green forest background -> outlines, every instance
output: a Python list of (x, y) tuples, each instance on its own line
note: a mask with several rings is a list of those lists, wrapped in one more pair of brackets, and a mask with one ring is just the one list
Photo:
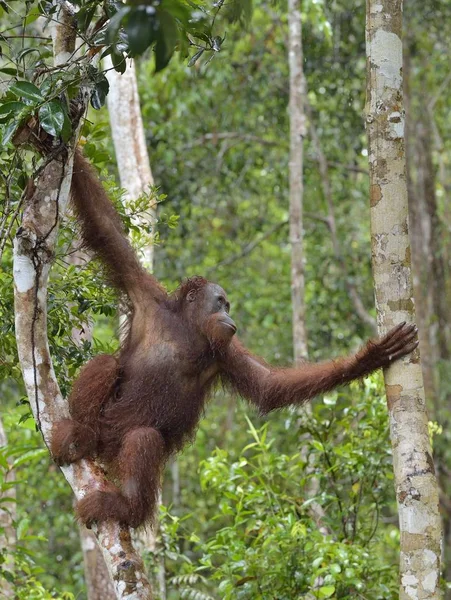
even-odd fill
[[(224, 390), (218, 388), (192, 445), (166, 471), (157, 550), (145, 553), (146, 565), (156, 582), (163, 572), (168, 600), (187, 598), (195, 600), (326, 598), (397, 599), (399, 537), (386, 406), (381, 373), (312, 401), (312, 411), (284, 410), (265, 419)], [(191, 67), (186, 57), (175, 55), (167, 67), (155, 74), (153, 51), (147, 51), (137, 62), (140, 99), (158, 206), (154, 274), (172, 291), (184, 277), (199, 274), (217, 282), (227, 290), (240, 337), (250, 349), (276, 365), (292, 363), (288, 182), (289, 132), (286, 6), (282, 3), (256, 0), (248, 24), (220, 21), (225, 36), (220, 52), (199, 58)], [(366, 310), (375, 318), (370, 259), (367, 146), (363, 114), (365, 99), (365, 1), (313, 0), (305, 3), (303, 15), (304, 65), (312, 123), (326, 158), (340, 253), (330, 239), (331, 212), (318, 162), (318, 150), (309, 133), (305, 140), (304, 194), (307, 320), (309, 359), (318, 360), (354, 351), (373, 331), (356, 313), (346, 285), (353, 284)], [(9, 443), (0, 449), (0, 499), (6, 507), (10, 488), (17, 493), (14, 526), (19, 540), (14, 550), (0, 548), (0, 569), (7, 578), (12, 551), (15, 559), (14, 586), (20, 599), (86, 598), (79, 530), (74, 520), (72, 493), (36, 431), (24, 393), (15, 345), (10, 241), (15, 220), (0, 263), (0, 384), (1, 416)], [(410, 199), (431, 223), (430, 253), (443, 262), (442, 294), (449, 289), (451, 171), (450, 68), (451, 5), (447, 1), (405, 2), (406, 96), (412, 133), (408, 149), (411, 173)], [(117, 298), (105, 285), (95, 262), (83, 269), (66, 263), (74, 236), (74, 223), (68, 218), (60, 239), (49, 296), (49, 339), (62, 392), (67, 393), (79, 367), (92, 355), (118, 349)], [(434, 348), (428, 399), (437, 471), (442, 491), (447, 563), (451, 554), (450, 413), (449, 347)], [(84, 152), (100, 171), (138, 246), (145, 241), (132, 215), (143, 210), (143, 198), (123, 209), (106, 109), (90, 111), (82, 135)], [(0, 148), (0, 176), (5, 198), (19, 197), (32, 158), (13, 156), (11, 147)], [(92, 318), (94, 339), (79, 346), (71, 333)], [(15, 14), (24, 16), (32, 4), (15, 2), (13, 12), (0, 3), (3, 18), (14, 24)], [(427, 266), (416, 273), (427, 305), (430, 289)], [(314, 499), (324, 508), (325, 517), (319, 528), (308, 508)], [(19, 52), (13, 39), (0, 42), (6, 53)], [(9, 75), (5, 59), (0, 74), (7, 84)], [(428, 327), (437, 327), (438, 316), (431, 312)], [(6, 477), (12, 465), (15, 473), (14, 487)], [(451, 577), (449, 566), (444, 572), (444, 588)]]

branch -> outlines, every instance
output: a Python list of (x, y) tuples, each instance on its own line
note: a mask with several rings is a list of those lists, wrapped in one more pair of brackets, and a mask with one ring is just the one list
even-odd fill
[[(72, 173), (73, 151), (77, 137), (78, 130), (68, 147), (53, 153), (37, 176), (33, 188), (27, 196), (21, 225), (16, 234), (13, 257), (16, 337), (20, 364), (29, 401), (38, 426), (48, 447), (50, 443), (53, 425), (56, 421), (69, 416), (68, 406), (59, 389), (50, 354), (47, 333), (47, 289), (49, 272), (53, 261), (60, 220), (65, 212), (69, 195)], [(132, 546), (129, 529), (121, 528), (118, 523), (106, 522), (93, 529), (112, 578), (118, 600), (151, 600), (152, 596), (149, 583), (144, 573), (142, 562)], [(104, 488), (107, 483), (103, 470), (92, 460), (83, 460), (61, 469), (78, 500), (91, 491)], [(55, 36), (55, 61), (60, 60), (71, 51), (71, 46), (76, 39), (70, 33), (70, 14), (65, 12)], [(86, 108), (86, 96), (78, 108)]]

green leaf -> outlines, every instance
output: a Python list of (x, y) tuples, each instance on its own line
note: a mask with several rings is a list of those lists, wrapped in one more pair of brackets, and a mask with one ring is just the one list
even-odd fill
[(28, 13), (25, 18), (23, 22), (23, 26), (28, 25), (33, 22), (37, 20), (41, 15), (41, 12), (38, 7), (33, 7)]
[(60, 135), (64, 126), (65, 114), (63, 108), (60, 102), (56, 100), (52, 100), (41, 107), (38, 114), (39, 116), (40, 124), (46, 132), (55, 137)]
[(4, 469), (8, 469), (9, 466), (8, 463), (6, 456), (4, 454), (0, 453), (0, 466), (4, 468)]
[(328, 598), (332, 596), (334, 594), (335, 590), (335, 586), (324, 586), (320, 588), (319, 587), (318, 593), (319, 591), (319, 598)]
[(164, 9), (186, 26), (188, 26), (192, 14), (189, 9), (189, 8), (182, 3), (178, 0), (164, 0)]
[(19, 523), (17, 527), (17, 537), (20, 541), (22, 539), (28, 530), (30, 521), (26, 517), (19, 522)]
[(4, 128), (3, 133), (2, 140), (2, 144), (3, 146), (9, 143), (20, 123), (18, 121), (14, 120), (13, 120)]
[(129, 6), (124, 6), (114, 14), (111, 18), (107, 28), (106, 35), (106, 42), (111, 43), (115, 41), (119, 30), (123, 23), (124, 18), (131, 10)]
[(17, 101), (10, 101), (12, 102), (7, 102), (4, 104), (0, 106), (0, 114), (1, 116), (6, 115), (8, 115), (12, 113), (18, 113), (22, 110), (27, 107), (27, 105), (21, 102)]
[(70, 120), (65, 110), (64, 113), (64, 121), (63, 126), (61, 132), (61, 136), (63, 141), (66, 142), (69, 140), (72, 134), (72, 125)]
[(2, 67), (1, 69), (0, 67), (0, 72), (10, 75), (15, 76), (22, 75), (23, 73), (22, 69), (7, 67)]
[(126, 67), (126, 60), (123, 54), (119, 52), (118, 52), (113, 49), (111, 53), (111, 59), (115, 70), (121, 74), (125, 73)]
[(320, 441), (313, 439), (311, 441), (310, 439), (310, 444), (317, 450), (321, 452), (325, 451), (324, 450), (323, 444)]
[(188, 63), (188, 67), (189, 67), (193, 66), (202, 55), (204, 53), (205, 49), (202, 48), (192, 56)]
[(13, 467), (15, 468), (25, 463), (27, 463), (33, 460), (42, 458), (44, 456), (48, 455), (47, 449), (34, 449), (26, 452), (13, 462)]
[(140, 7), (131, 11), (125, 24), (125, 28), (128, 38), (130, 54), (134, 56), (138, 54), (142, 54), (156, 39), (156, 33), (158, 26), (156, 19), (156, 10), (152, 7)]
[(175, 21), (171, 14), (164, 10), (160, 10), (158, 14), (160, 26), (158, 33), (155, 51), (156, 57), (156, 72), (160, 71), (166, 67), (172, 57), (178, 38), (178, 29)]
[(10, 91), (19, 97), (23, 97), (36, 103), (44, 101), (44, 98), (41, 93), (39, 89), (33, 84), (29, 82), (25, 81), (20, 81), (10, 86), (9, 91)]
[(91, 94), (91, 104), (95, 110), (99, 110), (105, 103), (106, 99), (109, 89), (109, 84), (106, 78), (97, 82), (94, 89)]
[(80, 9), (76, 16), (78, 26), (81, 31), (86, 32), (91, 22), (96, 10), (96, 4), (88, 4)]

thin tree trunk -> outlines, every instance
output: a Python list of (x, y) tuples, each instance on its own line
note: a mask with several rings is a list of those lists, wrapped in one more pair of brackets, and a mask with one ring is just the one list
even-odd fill
[[(288, 52), (290, 97), (289, 101), (290, 129), (289, 187), (290, 207), (290, 217), (289, 221), (291, 250), (291, 283), (293, 346), (294, 362), (297, 366), (308, 358), (308, 345), (306, 323), (305, 288), (305, 263), (303, 239), (303, 169), (304, 165), (303, 154), (304, 139), (306, 135), (306, 117), (305, 113), (306, 97), (306, 84), (303, 67), (302, 29), (301, 12), (301, 0), (288, 0)], [(323, 523), (325, 514), (321, 505), (314, 501), (310, 505), (311, 512), (320, 530), (326, 533), (326, 529)], [(305, 491), (308, 497), (313, 498), (317, 495), (319, 488), (319, 480), (312, 476)], [(303, 418), (309, 418), (312, 410), (309, 402), (299, 411)], [(309, 474), (313, 471), (313, 465), (308, 465)], [(306, 445), (304, 451), (304, 459), (307, 460)]]
[[(110, 89), (107, 99), (112, 134), (121, 185), (126, 193), (125, 202), (135, 200), (141, 196), (148, 194), (154, 183), (146, 144), (138, 91), (135, 65), (135, 61), (130, 61), (125, 72), (121, 75), (112, 68), (111, 60), (107, 56), (106, 65)], [(135, 535), (139, 547), (146, 551), (152, 551), (157, 560), (157, 583), (159, 591), (159, 600), (166, 600), (166, 579), (164, 555), (158, 552), (159, 548), (157, 537), (157, 531), (149, 528), (139, 530)], [(142, 261), (145, 267), (151, 271), (153, 270), (153, 246), (150, 239), (144, 250)], [(146, 217), (150, 226), (155, 222), (155, 207), (154, 203), (149, 203)]]
[[(67, 403), (62, 397), (54, 372), (47, 336), (47, 291), (48, 277), (55, 248), (60, 218), (64, 215), (68, 201), (72, 172), (73, 149), (78, 135), (78, 128), (67, 147), (47, 161), (34, 182), (34, 188), (28, 197), (21, 224), (14, 241), (14, 281), (16, 338), (19, 358), (26, 390), (35, 419), (47, 446), (50, 442), (53, 423), (69, 416)], [(131, 543), (129, 530), (121, 527), (118, 523), (106, 522), (92, 528), (102, 549), (119, 600), (148, 600), (152, 598), (150, 586), (143, 571), (142, 564)], [(77, 499), (81, 499), (90, 490), (103, 488), (107, 483), (101, 470), (90, 460), (83, 460), (61, 469), (72, 488)], [(62, 2), (55, 17), (54, 42), (55, 65), (63, 64), (73, 53), (75, 46), (75, 28), (72, 24), (72, 8)], [(87, 97), (86, 93), (79, 102), (79, 115), (86, 108)]]
[[(149, 194), (151, 188), (154, 184), (147, 148), (139, 100), (135, 65), (134, 61), (130, 61), (125, 72), (121, 75), (113, 69), (110, 57), (105, 59), (110, 89), (107, 99), (111, 128), (118, 168), (121, 185), (126, 192), (126, 200), (135, 200), (145, 194)], [(143, 263), (149, 270), (153, 269), (153, 245), (149, 242), (144, 249)], [(148, 222), (151, 226), (155, 220), (155, 204), (150, 202), (147, 213)]]
[[(397, 323), (414, 319), (414, 308), (408, 228), (408, 212), (404, 139), (404, 120), (402, 66), (402, 0), (367, 0), (367, 49), (368, 83), (366, 112), (369, 146), (372, 256), (379, 330), (382, 334)], [(439, 512), (438, 488), (428, 433), (428, 425), (419, 352), (412, 354), (384, 371), (388, 405), (401, 538), (400, 557), (400, 600), (440, 599), (441, 522)]]
[(289, 102), (290, 122), (290, 150), (289, 173), (290, 217), (291, 267), (291, 288), (292, 294), (294, 359), (296, 364), (307, 358), (307, 336), (305, 318), (305, 280), (303, 234), (303, 142), (306, 132), (306, 128), (304, 108), (305, 96), (305, 86), (303, 70), (302, 31), (300, 0), (288, 0), (288, 47), (290, 82), (290, 98)]
[(84, 562), (84, 569), (88, 600), (108, 600), (116, 598), (116, 596), (105, 561), (94, 534), (84, 526), (80, 525), (79, 530)]

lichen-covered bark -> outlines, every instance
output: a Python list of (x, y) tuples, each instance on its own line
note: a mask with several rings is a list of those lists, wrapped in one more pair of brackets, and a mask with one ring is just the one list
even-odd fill
[(290, 79), (290, 99), (289, 103), (290, 123), (290, 149), (289, 172), (291, 264), (291, 287), (293, 318), (293, 341), (295, 364), (308, 357), (307, 336), (305, 321), (305, 286), (303, 236), (303, 142), (306, 132), (304, 105), (305, 87), (303, 69), (302, 31), (300, 0), (288, 0), (288, 51)]
[[(398, 322), (414, 320), (414, 309), (409, 236), (405, 154), (404, 143), (404, 115), (402, 82), (402, 0), (367, 0), (367, 51), (368, 81), (366, 113), (369, 145), (372, 255), (379, 330), (382, 334)], [(439, 579), (440, 575), (441, 537), (438, 490), (428, 433), (428, 425), (419, 352), (415, 353), (396, 363), (384, 372), (390, 421), (390, 427), (401, 538), (400, 557), (400, 600), (440, 599)]]
[[(17, 232), (14, 244), (14, 276), (16, 337), (19, 357), (25, 385), (30, 404), (46, 445), (49, 445), (53, 422), (68, 415), (68, 406), (60, 391), (53, 368), (47, 337), (47, 284), (54, 253), (60, 218), (65, 213), (71, 183), (73, 146), (77, 137), (77, 131), (70, 145), (46, 164), (34, 182), (34, 187), (27, 199), (21, 225)], [(115, 523), (106, 523), (94, 530), (105, 559), (119, 600), (148, 600), (152, 598), (149, 584), (144, 573), (142, 563), (131, 544), (130, 533)], [(87, 492), (105, 485), (104, 472), (92, 461), (81, 461), (62, 470), (77, 499), (82, 498)], [(70, 27), (70, 14), (59, 15), (55, 33), (55, 58), (57, 62), (73, 50), (75, 39), (69, 33), (76, 30)], [(65, 3), (61, 3), (60, 11), (65, 12)]]

